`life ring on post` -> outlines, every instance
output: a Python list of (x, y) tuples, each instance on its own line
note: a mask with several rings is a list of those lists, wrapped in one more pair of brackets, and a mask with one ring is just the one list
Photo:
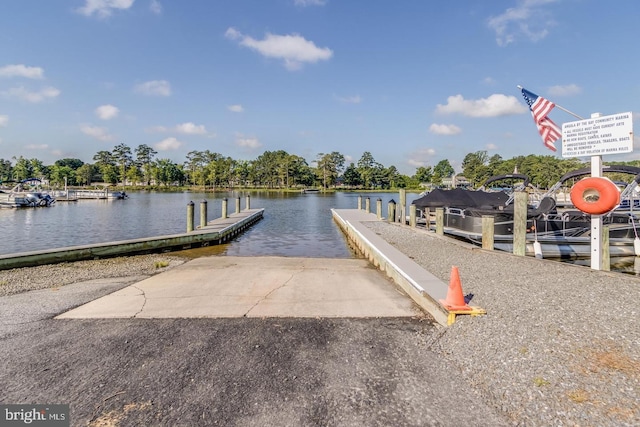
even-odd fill
[(620, 191), (612, 181), (603, 177), (589, 177), (581, 180), (574, 185), (570, 192), (570, 198), (574, 206), (581, 211), (593, 215), (600, 215), (612, 211), (620, 202)]

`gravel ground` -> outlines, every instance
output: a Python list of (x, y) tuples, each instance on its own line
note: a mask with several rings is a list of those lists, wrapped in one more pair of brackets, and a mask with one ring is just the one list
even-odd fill
[(368, 227), (429, 271), (448, 284), (452, 266), (458, 266), (464, 294), (474, 295), (469, 304), (487, 309), (487, 315), (478, 317), (458, 316), (456, 323), (450, 327), (440, 329), (433, 341), (433, 349), (448, 358), (452, 364), (484, 398), (487, 403), (507, 414), (515, 425), (538, 426), (640, 426), (640, 324), (639, 319), (640, 279), (629, 275), (599, 271), (558, 262), (486, 251), (446, 239), (426, 231), (380, 222), (371, 222)]
[(53, 288), (84, 281), (106, 278), (115, 278), (131, 276), (150, 276), (159, 273), (188, 261), (184, 258), (165, 254), (144, 255), (74, 262), (6, 270), (0, 270), (0, 296), (7, 296), (31, 290)]
[[(597, 272), (585, 267), (485, 251), (445, 239), (425, 231), (382, 222), (373, 222), (368, 225), (382, 237), (443, 281), (448, 282), (452, 266), (458, 266), (464, 292), (472, 297), (470, 304), (487, 309), (487, 315), (478, 317), (459, 316), (455, 324), (447, 328), (435, 327), (414, 335), (415, 344), (442, 357), (452, 371), (452, 378), (463, 378), (458, 387), (459, 393), (479, 395), (485, 403), (516, 426), (640, 426), (640, 330), (638, 302), (640, 295), (640, 278), (619, 273)], [(92, 279), (155, 274), (187, 261), (180, 257), (163, 254), (100, 260), (0, 271), (0, 296), (16, 294), (29, 290), (51, 288)], [(432, 420), (437, 425), (452, 425), (445, 422)], [(486, 425), (480, 418), (477, 425)]]

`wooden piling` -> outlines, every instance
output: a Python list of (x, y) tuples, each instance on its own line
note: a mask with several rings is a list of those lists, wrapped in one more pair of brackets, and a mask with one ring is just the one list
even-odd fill
[(228, 199), (226, 198), (225, 197), (222, 201), (222, 218), (228, 218)]
[(246, 204), (245, 208), (246, 210), (250, 210), (251, 209), (250, 206), (250, 195), (247, 195), (246, 198)]
[(415, 228), (417, 224), (417, 220), (416, 207), (413, 203), (411, 206), (410, 204), (410, 219), (409, 223), (410, 227)]
[(358, 195), (357, 202), (357, 208), (358, 210), (362, 210), (362, 196), (360, 195)]
[(404, 189), (400, 189), (399, 192), (399, 196), (400, 204), (399, 202), (400, 209), (399, 216), (401, 224), (406, 225), (406, 190)]
[(370, 213), (370, 197), (367, 197), (365, 200), (365, 209), (367, 213)]
[(601, 251), (602, 259), (602, 271), (610, 271), (610, 242), (609, 235), (610, 225), (603, 225), (601, 229), (602, 231), (601, 244), (602, 242), (602, 253)]
[(194, 205), (193, 201), (190, 201), (187, 205), (187, 232), (192, 232), (194, 229)]
[(236, 199), (236, 202), (235, 207), (236, 205), (235, 213), (237, 214), (241, 212), (241, 199), (239, 195)]
[(381, 198), (378, 198), (376, 201), (376, 209), (377, 219), (382, 219), (382, 202)]
[(200, 203), (200, 227), (205, 227), (207, 224), (207, 201), (203, 199)]
[(494, 250), (495, 217), (489, 215), (482, 215), (482, 248), (489, 250)]
[(444, 235), (444, 208), (436, 208), (435, 212), (436, 214), (436, 234), (440, 235)]
[(395, 222), (395, 215), (396, 209), (395, 202), (396, 201), (392, 200), (388, 202), (388, 212), (387, 221), (390, 222)]
[(526, 252), (526, 237), (527, 215), (527, 210), (528, 194), (522, 190), (515, 193), (514, 204), (514, 214), (513, 237), (513, 255), (525, 256)]

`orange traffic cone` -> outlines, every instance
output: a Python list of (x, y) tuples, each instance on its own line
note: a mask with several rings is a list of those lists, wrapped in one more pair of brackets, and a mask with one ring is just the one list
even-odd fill
[(449, 310), (472, 310), (472, 308), (466, 304), (462, 290), (459, 274), (458, 267), (454, 266), (452, 268), (448, 290), (446, 300), (440, 300), (440, 302), (443, 306)]

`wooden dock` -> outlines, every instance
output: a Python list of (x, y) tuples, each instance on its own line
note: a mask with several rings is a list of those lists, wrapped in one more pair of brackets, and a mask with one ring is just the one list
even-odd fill
[(162, 252), (176, 251), (225, 243), (258, 221), (263, 218), (264, 209), (247, 209), (229, 215), (225, 218), (220, 218), (209, 221), (204, 227), (199, 227), (193, 231), (184, 233), (86, 245), (39, 251), (24, 252), (14, 254), (0, 255), (0, 270), (75, 261)]

